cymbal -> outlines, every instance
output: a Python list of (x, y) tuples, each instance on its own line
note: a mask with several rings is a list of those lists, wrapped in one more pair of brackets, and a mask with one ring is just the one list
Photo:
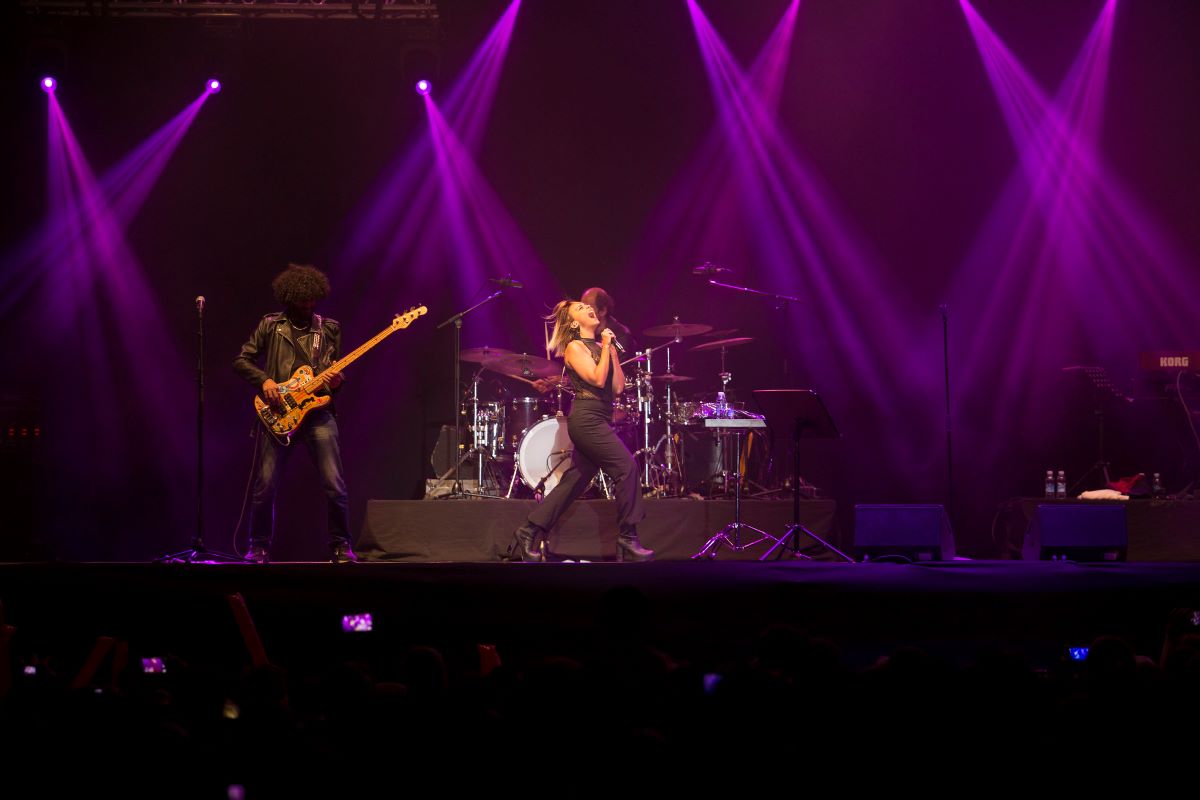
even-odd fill
[(690, 348), (691, 352), (708, 351), (722, 349), (743, 345), (753, 341), (754, 337), (740, 337), (736, 338), (724, 339), (707, 342)]
[(692, 268), (692, 273), (696, 275), (707, 276), (718, 274), (732, 273), (734, 270), (709, 262), (705, 262)]
[(671, 384), (695, 380), (694, 378), (689, 376), (676, 375), (672, 373), (664, 373), (650, 376), (653, 381)]
[(644, 330), (643, 335), (654, 337), (674, 338), (679, 337), (694, 336), (706, 333), (713, 330), (713, 326), (705, 324), (673, 322), (669, 324), (652, 327)]
[(524, 354), (511, 354), (483, 362), (483, 366), (492, 371), (511, 376), (529, 378), (544, 378), (558, 375), (561, 370), (561, 366), (555, 362), (545, 358)]
[(497, 358), (510, 355), (516, 355), (513, 351), (501, 348), (483, 346), (460, 351), (460, 359), (466, 361), (480, 363)]

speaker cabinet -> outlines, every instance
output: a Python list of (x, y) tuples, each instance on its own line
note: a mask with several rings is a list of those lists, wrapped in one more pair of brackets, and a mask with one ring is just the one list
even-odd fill
[(942, 505), (856, 505), (855, 510), (855, 550), (862, 561), (870, 561), (885, 558), (900, 558), (912, 561), (934, 561), (953, 560), (955, 553), (954, 540), (949, 520)]
[(1125, 506), (1108, 504), (1060, 504), (1039, 505), (1026, 537), (1023, 553), (1025, 560), (1125, 561), (1127, 552), (1128, 538)]

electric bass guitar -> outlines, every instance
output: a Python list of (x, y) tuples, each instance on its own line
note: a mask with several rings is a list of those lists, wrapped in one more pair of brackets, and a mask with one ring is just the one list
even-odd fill
[(282, 408), (274, 408), (259, 396), (253, 398), (256, 414), (272, 436), (283, 445), (290, 445), (290, 439), (309, 412), (327, 406), (333, 398), (329, 395), (314, 394), (325, 386), (331, 378), (395, 331), (407, 328), (414, 320), (427, 313), (427, 307), (419, 305), (402, 314), (397, 314), (389, 326), (315, 376), (311, 367), (305, 366), (298, 368), (287, 382), (278, 386)]

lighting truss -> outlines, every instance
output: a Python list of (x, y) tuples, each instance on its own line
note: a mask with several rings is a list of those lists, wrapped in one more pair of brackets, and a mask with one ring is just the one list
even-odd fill
[(369, 19), (433, 23), (439, 21), (437, 0), (412, 0), (405, 2), (390, 0), (362, 0), (358, 2), (325, 2), (321, 0), (240, 0), (236, 2), (223, 2), (219, 0), (145, 0), (136, 1), (116, 0), (21, 0), (20, 7), (25, 14), (33, 16), (49, 16), (131, 18), (157, 17), (210, 19), (218, 18), (290, 19), (360, 20)]

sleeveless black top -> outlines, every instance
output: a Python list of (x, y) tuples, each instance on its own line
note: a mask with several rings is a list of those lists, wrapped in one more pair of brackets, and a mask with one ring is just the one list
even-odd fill
[[(571, 382), (575, 395), (575, 399), (591, 399), (601, 401), (611, 406), (614, 398), (613, 387), (613, 372), (610, 361), (610, 367), (603, 387), (597, 387), (583, 380), (568, 364), (566, 368), (566, 372)], [(588, 349), (592, 356), (594, 363), (599, 363), (602, 349), (600, 343), (593, 339), (580, 337), (578, 341), (582, 342)]]

